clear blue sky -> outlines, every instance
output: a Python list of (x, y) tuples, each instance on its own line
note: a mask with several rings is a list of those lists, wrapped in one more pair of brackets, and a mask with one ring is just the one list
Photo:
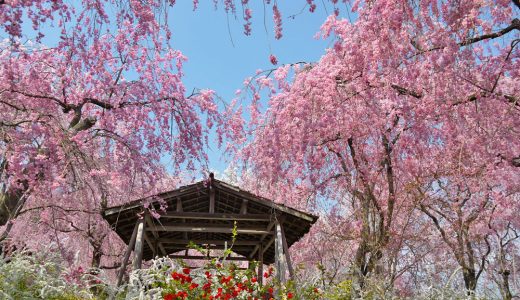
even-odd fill
[[(243, 80), (247, 77), (254, 75), (257, 69), (269, 69), (273, 67), (269, 61), (270, 53), (276, 55), (280, 64), (303, 61), (312, 62), (318, 60), (324, 53), (330, 41), (318, 40), (314, 38), (328, 14), (320, 3), (314, 13), (310, 13), (303, 0), (277, 2), (282, 13), (283, 33), (283, 38), (275, 41), (272, 17), (272, 9), (269, 5), (265, 14), (262, 1), (250, 1), (250, 7), (253, 11), (252, 28), (252, 36), (244, 36), (243, 31), (243, 20), (241, 16), (241, 8), (236, 19), (231, 15), (227, 16), (223, 7), (214, 8), (212, 1), (201, 1), (197, 10), (193, 11), (192, 1), (185, 0), (178, 1), (170, 13), (169, 25), (173, 32), (173, 47), (182, 51), (188, 58), (184, 68), (185, 75), (184, 82), (189, 92), (194, 88), (208, 88), (213, 90), (228, 103), (233, 98), (236, 90), (241, 88)], [(213, 145), (208, 151), (210, 169), (222, 172), (227, 166), (226, 162), (221, 159), (222, 153)], [(288, 16), (298, 14), (294, 19)], [(331, 7), (327, 7), (329, 14)]]

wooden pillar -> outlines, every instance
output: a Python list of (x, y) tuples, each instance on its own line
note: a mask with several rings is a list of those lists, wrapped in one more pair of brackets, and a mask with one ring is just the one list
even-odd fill
[(179, 197), (177, 197), (176, 208), (176, 212), (183, 212), (182, 201)]
[(215, 213), (215, 188), (211, 185), (210, 184), (210, 188), (209, 197), (210, 197), (209, 202), (209, 213)]
[[(177, 213), (179, 213), (183, 212), (182, 202), (181, 198), (177, 197), (176, 210)], [(186, 240), (188, 240), (188, 236), (187, 232), (183, 232), (183, 238)], [(189, 249), (185, 249), (185, 256), (188, 256), (189, 252)], [(187, 221), (185, 219), (181, 219), (181, 222), (184, 223)]]
[(211, 173), (209, 175), (209, 185), (208, 183), (209, 191), (209, 213), (214, 213), (215, 211), (215, 188), (213, 183), (214, 179), (214, 175), (215, 174)]
[[(152, 233), (153, 237), (151, 249), (152, 247), (154, 254), (154, 256), (158, 255), (159, 252), (161, 252), (163, 256), (167, 256), (166, 250), (165, 250), (164, 246), (160, 243), (159, 239), (159, 235), (157, 231), (153, 229)], [(146, 227), (149, 228), (154, 229), (156, 228), (154, 223), (149, 214), (146, 214), (145, 217)]]
[[(152, 240), (153, 246), (153, 248), (152, 248), (154, 255), (154, 259), (157, 255), (158, 256), (159, 251), (159, 247), (158, 243), (159, 245), (158, 239), (154, 237), (153, 242)], [(165, 256), (164, 253), (163, 256)]]
[(138, 224), (134, 225), (134, 229), (128, 245), (124, 255), (120, 270), (119, 269), (116, 287), (118, 287), (121, 285), (123, 276), (125, 272), (128, 261), (136, 240), (136, 237), (138, 229)]
[(140, 269), (142, 265), (142, 260), (144, 244), (144, 233), (145, 229), (144, 222), (144, 218), (142, 218), (138, 220), (137, 227), (137, 232), (134, 251), (135, 255), (135, 258), (133, 264), (133, 270)]
[(154, 244), (152, 239), (148, 236), (146, 232), (144, 232), (144, 239), (148, 245), (148, 247), (152, 250), (152, 254), (154, 258), (157, 254), (157, 252), (155, 250)]
[(242, 214), (247, 214), (247, 209), (248, 201), (247, 199), (243, 199), (242, 202), (240, 212)]
[(286, 281), (286, 268), (285, 270), (286, 265), (285, 258), (283, 250), (282, 231), (279, 222), (277, 222), (275, 228), (275, 259), (277, 271), (277, 277), (280, 283), (285, 283)]
[(263, 251), (264, 253), (262, 244), (259, 244), (258, 259), (258, 277), (257, 279), (260, 286), (264, 285), (263, 284)]
[(284, 251), (288, 269), (290, 277), (290, 279), (294, 279), (294, 271), (291, 260), (287, 242), (284, 228), (282, 224), (280, 224), (282, 237), (283, 245), (283, 251)]

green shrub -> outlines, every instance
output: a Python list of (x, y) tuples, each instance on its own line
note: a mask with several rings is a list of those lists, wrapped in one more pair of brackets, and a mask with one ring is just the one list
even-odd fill
[(351, 300), (352, 298), (352, 281), (350, 280), (344, 280), (332, 288), (324, 294), (324, 298), (326, 299), (335, 300)]

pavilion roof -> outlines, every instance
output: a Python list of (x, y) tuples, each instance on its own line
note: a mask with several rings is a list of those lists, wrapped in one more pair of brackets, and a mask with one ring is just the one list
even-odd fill
[[(150, 203), (162, 216), (158, 219), (148, 216), (145, 223), (146, 229), (143, 258), (150, 259), (157, 255), (169, 255), (177, 258), (176, 253), (185, 250), (189, 241), (215, 249), (223, 249), (225, 244), (229, 247), (231, 243), (231, 230), (236, 220), (238, 233), (232, 251), (249, 259), (256, 259), (262, 248), (264, 264), (272, 264), (275, 260), (274, 226), (276, 221), (282, 225), (288, 247), (295, 243), (306, 234), (317, 220), (317, 216), (291, 208), (282, 204), (278, 204), (269, 199), (258, 196), (222, 181), (214, 179), (211, 173), (209, 180), (205, 180), (156, 195)], [(136, 223), (143, 214), (145, 201), (151, 201), (143, 198), (118, 206), (108, 208), (103, 212), (103, 216), (125, 243), (129, 243)], [(160, 198), (168, 205), (165, 212), (160, 211)]]

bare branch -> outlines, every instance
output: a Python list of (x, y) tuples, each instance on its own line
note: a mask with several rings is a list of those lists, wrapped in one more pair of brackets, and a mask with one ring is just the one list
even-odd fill
[(511, 25), (497, 32), (489, 34), (485, 34), (480, 36), (468, 39), (458, 43), (458, 45), (462, 47), (465, 46), (484, 40), (489, 39), (494, 39), (502, 36), (516, 29), (516, 30), (520, 30), (520, 20), (516, 18), (512, 20)]
[(408, 95), (418, 99), (422, 98), (424, 96), (421, 94), (416, 92), (405, 88), (397, 85), (396, 84), (392, 84), (391, 87), (395, 89), (400, 95)]

